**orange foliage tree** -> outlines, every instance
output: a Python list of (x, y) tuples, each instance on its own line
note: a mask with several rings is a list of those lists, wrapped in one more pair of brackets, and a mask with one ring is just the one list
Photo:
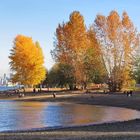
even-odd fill
[(33, 42), (32, 38), (21, 35), (19, 35), (15, 38), (14, 42), (14, 46), (11, 50), (10, 57), (9, 55), (10, 61), (10, 65), (12, 72), (13, 70), (13, 74), (12, 81), (15, 83), (19, 83), (25, 85), (29, 85), (31, 86), (39, 84), (43, 79), (44, 81), (46, 71), (44, 65), (43, 67), (44, 62), (44, 58), (42, 50), (38, 42)]
[(131, 72), (133, 69), (133, 64), (135, 56), (136, 51), (139, 45), (139, 34), (133, 24), (126, 12), (124, 12), (122, 17), (121, 19), (119, 15), (116, 11), (112, 11), (109, 15), (109, 16), (106, 17), (102, 15), (97, 15), (94, 26), (96, 32), (96, 36), (101, 46), (102, 50), (103, 57), (108, 74), (109, 81), (108, 79), (108, 81), (110, 90), (113, 91), (120, 90), (124, 86), (128, 86), (131, 80)]
[(56, 38), (54, 47), (55, 47), (53, 51), (52, 52), (53, 57), (55, 58), (56, 62), (63, 63), (67, 64), (72, 66), (76, 83), (74, 84), (82, 86), (82, 88), (86, 88), (88, 82), (98, 81), (96, 80), (99, 75), (101, 79), (101, 72), (103, 76), (105, 73), (105, 71), (99, 43), (98, 43), (96, 38), (95, 33), (92, 27), (88, 30), (87, 30), (85, 25), (83, 16), (79, 13), (79, 12), (75, 11), (70, 15), (69, 21), (65, 23), (59, 24), (57, 29), (56, 30)]
[(74, 74), (76, 79), (76, 83), (79, 84), (85, 85), (86, 81), (86, 77), (84, 69), (84, 54), (85, 54), (88, 47), (88, 39), (83, 17), (79, 12), (75, 11), (70, 15), (70, 19), (69, 22), (59, 25), (57, 29), (56, 30), (56, 35), (55, 48), (52, 52), (53, 56), (57, 59), (58, 62), (70, 64), (74, 69)]

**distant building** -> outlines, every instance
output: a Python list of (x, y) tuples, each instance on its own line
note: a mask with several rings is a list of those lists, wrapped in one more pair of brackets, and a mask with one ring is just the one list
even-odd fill
[(2, 78), (1, 76), (0, 79), (0, 86), (8, 86), (9, 82), (10, 82), (10, 78), (7, 77), (5, 73)]

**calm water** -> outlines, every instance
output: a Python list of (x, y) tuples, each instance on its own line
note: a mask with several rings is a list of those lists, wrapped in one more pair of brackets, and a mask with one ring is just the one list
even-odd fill
[(29, 129), (34, 128), (61, 126), (80, 125), (88, 124), (93, 123), (98, 123), (114, 121), (130, 120), (131, 119), (140, 118), (140, 112), (133, 110), (120, 108), (110, 107), (97, 106), (89, 105), (67, 104), (68, 103), (55, 103), (35, 102), (24, 102), (4, 101), (0, 101), (0, 131), (11, 130)]

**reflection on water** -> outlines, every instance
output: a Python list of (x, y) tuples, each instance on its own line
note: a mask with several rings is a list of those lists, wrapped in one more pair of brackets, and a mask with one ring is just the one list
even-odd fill
[(133, 110), (120, 108), (110, 107), (97, 106), (89, 105), (69, 104), (63, 103), (55, 103), (35, 102), (27, 102), (1, 101), (0, 104), (0, 131), (11, 130), (27, 129), (36, 128), (46, 127), (59, 126), (81, 125), (85, 124), (94, 123), (99, 123), (111, 121), (120, 121), (133, 119), (138, 118), (140, 117), (140, 112)]

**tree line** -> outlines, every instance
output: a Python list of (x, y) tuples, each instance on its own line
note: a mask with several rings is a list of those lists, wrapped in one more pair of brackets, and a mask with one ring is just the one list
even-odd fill
[(54, 47), (51, 51), (52, 56), (56, 63), (51, 69), (52, 70), (47, 71), (43, 65), (44, 63), (44, 59), (42, 51), (40, 46), (38, 42), (33, 42), (32, 38), (21, 35), (17, 36), (14, 41), (14, 46), (11, 51), (10, 57), (10, 66), (13, 73), (12, 81), (17, 82), (24, 85), (37, 85), (41, 83), (45, 84), (49, 87), (67, 87), (70, 89), (74, 89), (78, 87), (85, 89), (89, 83), (104, 83), (108, 84), (109, 90), (112, 91), (119, 91), (123, 88), (128, 87), (135, 83), (135, 80), (139, 82), (140, 80), (140, 60), (138, 56), (139, 44), (140, 46), (139, 37), (139, 33), (131, 20), (126, 12), (123, 12), (121, 18), (117, 12), (112, 10), (108, 16), (101, 15), (97, 15), (92, 26), (86, 27), (83, 16), (77, 11), (73, 11), (69, 17), (69, 21), (60, 23), (57, 28), (55, 34)]

